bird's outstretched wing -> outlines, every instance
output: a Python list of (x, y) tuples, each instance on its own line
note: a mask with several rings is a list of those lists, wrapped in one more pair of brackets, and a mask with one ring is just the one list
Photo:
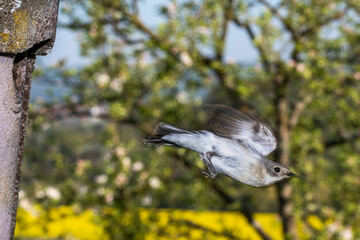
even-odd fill
[(271, 129), (267, 124), (261, 122), (255, 118), (232, 108), (226, 106), (220, 105), (213, 105), (214, 112), (209, 122), (212, 131), (218, 135), (230, 138), (237, 141), (246, 146), (250, 149), (257, 154), (261, 156), (266, 156), (274, 150), (277, 146), (277, 142)]

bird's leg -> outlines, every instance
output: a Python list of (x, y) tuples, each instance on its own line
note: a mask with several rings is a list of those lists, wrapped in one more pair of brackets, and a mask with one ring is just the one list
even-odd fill
[(202, 160), (207, 167), (208, 168), (208, 172), (206, 171), (201, 171), (205, 176), (206, 177), (214, 179), (217, 175), (217, 173), (211, 161), (212, 156), (214, 156), (214, 153), (208, 152), (205, 155), (205, 156), (201, 154), (200, 156)]

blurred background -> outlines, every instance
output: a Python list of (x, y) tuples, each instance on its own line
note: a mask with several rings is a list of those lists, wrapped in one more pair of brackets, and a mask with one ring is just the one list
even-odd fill
[[(37, 58), (32, 87), (31, 112), (23, 164), (21, 189), (16, 231), (16, 239), (360, 239), (360, 156), (360, 2), (356, 0), (341, 1), (319, 0), (300, 1), (240, 0), (216, 1), (212, 0), (64, 0), (60, 4), (59, 26), (53, 51), (49, 56)], [(161, 120), (189, 129), (205, 128), (206, 115), (194, 109), (205, 103), (228, 105), (262, 119), (272, 127), (278, 139), (278, 149), (269, 157), (286, 165), (301, 177), (265, 188), (255, 188), (241, 184), (225, 176), (218, 176), (213, 180), (205, 178), (200, 171), (204, 166), (195, 152), (167, 147), (151, 148), (142, 144), (142, 138), (152, 133), (154, 125)]]

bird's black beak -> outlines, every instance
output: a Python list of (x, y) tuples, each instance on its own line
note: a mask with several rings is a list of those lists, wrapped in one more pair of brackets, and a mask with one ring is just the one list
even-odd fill
[(292, 172), (288, 172), (290, 173), (285, 174), (290, 177), (294, 177), (298, 178), (300, 177)]

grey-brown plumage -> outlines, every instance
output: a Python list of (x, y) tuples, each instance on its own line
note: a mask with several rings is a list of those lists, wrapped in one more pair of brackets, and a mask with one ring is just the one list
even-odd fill
[(209, 122), (212, 131), (218, 135), (236, 140), (250, 148), (258, 154), (262, 156), (266, 156), (274, 150), (276, 149), (277, 143), (272, 130), (267, 124), (261, 122), (255, 118), (251, 116), (229, 107), (221, 105), (212, 106), (215, 110), (212, 117)]

